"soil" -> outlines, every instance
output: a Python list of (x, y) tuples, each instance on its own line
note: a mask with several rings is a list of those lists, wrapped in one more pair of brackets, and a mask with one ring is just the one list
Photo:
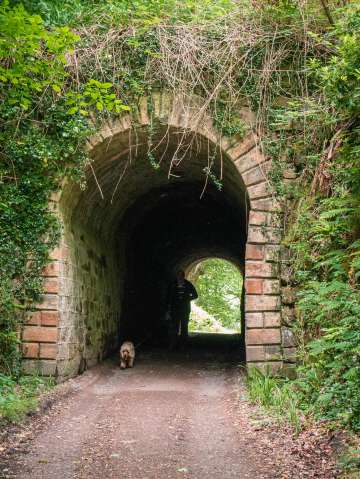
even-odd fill
[(57, 399), (51, 408), (30, 419), (22, 426), (14, 426), (7, 438), (3, 438), (3, 455), (0, 461), (0, 478), (37, 479), (85, 479), (95, 478), (118, 479), (163, 479), (167, 478), (202, 479), (285, 479), (320, 478), (329, 479), (337, 477), (331, 448), (320, 447), (319, 455), (315, 450), (326, 439), (327, 447), (330, 439), (319, 434), (312, 447), (314, 451), (304, 455), (300, 437), (293, 436), (291, 432), (277, 427), (246, 400), (242, 369), (230, 355), (220, 350), (213, 354), (200, 349), (169, 353), (162, 351), (146, 351), (139, 354), (133, 369), (121, 370), (116, 359), (109, 360), (60, 387)]

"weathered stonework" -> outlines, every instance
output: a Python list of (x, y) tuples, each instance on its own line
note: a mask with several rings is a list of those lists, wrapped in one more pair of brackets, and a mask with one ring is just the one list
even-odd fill
[[(123, 267), (125, 259), (121, 253), (126, 240), (120, 233), (114, 233), (113, 225), (130, 205), (123, 198), (146, 192), (145, 188), (148, 183), (154, 188), (160, 186), (161, 175), (153, 178), (152, 172), (142, 167), (139, 152), (147, 146), (147, 125), (156, 122), (164, 131), (164, 144), (170, 129), (174, 129), (174, 139), (184, 135), (197, 136), (199, 142), (217, 147), (233, 170), (224, 173), (224, 182), (232, 188), (235, 181), (242, 183), (248, 205), (247, 243), (244, 251), (246, 350), (247, 362), (262, 367), (267, 364), (273, 370), (280, 370), (284, 361), (290, 361), (294, 356), (294, 341), (287, 329), (281, 329), (281, 285), (287, 284), (287, 265), (280, 259), (281, 225), (279, 219), (280, 205), (274, 196), (268, 177), (272, 162), (262, 154), (252, 127), (253, 116), (249, 109), (241, 110), (244, 121), (249, 125), (246, 138), (221, 138), (209, 117), (199, 118), (199, 107), (196, 100), (187, 103), (181, 98), (173, 97), (165, 93), (157, 93), (152, 96), (153, 112), (149, 115), (146, 98), (140, 100), (138, 111), (112, 122), (105, 122), (102, 129), (88, 141), (89, 153), (98, 163), (103, 180), (99, 183), (90, 170), (88, 176), (87, 207), (81, 207), (82, 192), (77, 186), (65, 183), (63, 191), (51, 196), (52, 206), (58, 213), (64, 227), (60, 246), (52, 253), (52, 261), (44, 270), (44, 298), (37, 311), (28, 316), (22, 335), (25, 371), (57, 375), (60, 379), (75, 375), (99, 361), (117, 346), (124, 280)], [(117, 180), (135, 169), (140, 168), (142, 181), (133, 186), (130, 181), (122, 183), (122, 189), (118, 190)], [(102, 186), (106, 182), (113, 185), (110, 191), (106, 191), (108, 210), (90, 207), (103, 195)], [(194, 145), (192, 151), (193, 175), (202, 175), (203, 168)], [(283, 346), (287, 350), (284, 357)]]

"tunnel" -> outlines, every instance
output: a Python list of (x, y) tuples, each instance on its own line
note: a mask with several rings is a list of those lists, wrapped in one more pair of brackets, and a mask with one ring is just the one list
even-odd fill
[[(118, 348), (120, 341), (129, 338), (135, 342), (163, 340), (165, 334), (163, 318), (167, 307), (167, 290), (178, 268), (186, 270), (193, 263), (204, 258), (217, 257), (230, 261), (244, 272), (249, 202), (243, 180), (232, 160), (226, 156), (219, 145), (198, 133), (154, 122), (149, 133), (149, 125), (127, 129), (98, 140), (91, 153), (92, 161), (87, 169), (86, 182), (82, 185), (69, 180), (63, 187), (59, 210), (63, 226), (63, 244), (66, 251), (66, 259), (63, 264), (62, 281), (63, 288), (60, 295), (61, 335), (59, 339), (59, 374), (67, 374), (67, 370), (80, 372), (98, 362)], [(239, 344), (239, 353), (244, 357), (244, 334)], [(244, 328), (244, 313), (242, 313), (243, 332)]]
[(128, 232), (125, 247), (126, 260), (124, 294), (122, 330), (122, 336), (136, 338), (137, 342), (144, 338), (154, 336), (160, 338), (164, 336), (162, 319), (167, 311), (167, 291), (178, 269), (186, 270), (195, 261), (203, 258), (214, 257), (226, 258), (238, 265), (243, 265), (244, 258), (245, 216), (241, 217), (235, 203), (221, 191), (210, 185), (200, 200), (203, 184), (196, 177), (193, 181), (173, 182), (161, 188), (153, 190), (137, 200), (133, 206), (126, 212), (124, 221), (120, 223), (120, 228)]
[(78, 374), (117, 351), (122, 340), (131, 339), (137, 346), (144, 342), (163, 345), (166, 326), (164, 320), (167, 304), (167, 290), (178, 268), (190, 271), (192, 266), (203, 259), (218, 258), (231, 262), (244, 277), (241, 306), (241, 336), (234, 345), (239, 360), (246, 360), (247, 367), (262, 367), (277, 371), (283, 367), (284, 359), (292, 360), (295, 351), (293, 338), (282, 318), (292, 318), (292, 309), (282, 298), (288, 275), (288, 254), (283, 245), (282, 204), (272, 186), (270, 174), (272, 159), (264, 154), (255, 126), (255, 118), (248, 106), (239, 107), (239, 115), (244, 123), (244, 133), (230, 137), (222, 136), (214, 126), (212, 114), (207, 105), (192, 96), (165, 92), (153, 92), (150, 98), (140, 98), (137, 110), (115, 119), (102, 117), (95, 120), (95, 132), (87, 138), (88, 159), (82, 176), (68, 176), (49, 200), (49, 207), (60, 221), (59, 245), (50, 253), (49, 262), (43, 271), (44, 295), (26, 317), (21, 336), (25, 372), (55, 376), (60, 381)]

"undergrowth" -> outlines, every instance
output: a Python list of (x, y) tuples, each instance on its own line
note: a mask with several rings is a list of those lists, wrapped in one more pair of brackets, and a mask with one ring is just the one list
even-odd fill
[(357, 474), (360, 473), (360, 449), (349, 448), (341, 457), (339, 461), (339, 464), (342, 470), (345, 473), (344, 478), (355, 479), (360, 476)]
[(51, 379), (42, 378), (37, 376), (24, 376), (19, 379), (13, 377), (0, 374), (0, 425), (4, 425), (8, 422), (18, 422), (24, 419), (27, 414), (36, 411), (38, 404), (39, 395), (47, 391), (52, 387), (53, 383)]
[[(307, 394), (304, 394), (304, 388), (307, 388), (307, 378), (300, 377), (295, 380), (290, 380), (286, 378), (272, 374), (270, 370), (262, 370), (252, 366), (248, 371), (246, 378), (247, 393), (250, 401), (262, 408), (266, 415), (271, 417), (279, 426), (291, 427), (293, 433), (297, 435), (303, 431), (310, 428), (317, 424), (315, 415), (316, 407), (310, 408)], [(337, 461), (339, 467), (343, 474), (341, 477), (346, 478), (357, 478), (360, 471), (360, 451), (356, 447), (359, 443), (357, 435), (352, 434), (348, 434), (337, 453), (338, 454)], [(322, 426), (327, 428), (331, 431), (335, 426), (334, 422), (322, 420)]]
[(265, 409), (281, 424), (291, 425), (295, 432), (300, 432), (302, 425), (302, 414), (299, 407), (299, 397), (292, 381), (283, 378), (275, 377), (268, 371), (262, 371), (258, 368), (251, 366), (246, 377), (246, 381), (249, 398), (253, 403), (257, 404)]

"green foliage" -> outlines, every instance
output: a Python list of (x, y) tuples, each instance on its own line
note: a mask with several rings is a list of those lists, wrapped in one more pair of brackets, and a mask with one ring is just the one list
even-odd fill
[(240, 302), (242, 287), (242, 275), (236, 267), (227, 261), (219, 259), (208, 259), (196, 265), (195, 269), (192, 274), (190, 272), (190, 277), (194, 282), (199, 295), (197, 304), (216, 319), (226, 328), (240, 330)]
[(72, 115), (79, 112), (81, 115), (88, 116), (91, 110), (96, 109), (98, 113), (104, 111), (119, 113), (122, 111), (128, 111), (130, 110), (129, 106), (123, 104), (121, 100), (116, 98), (116, 94), (111, 91), (113, 85), (109, 82), (103, 83), (97, 80), (91, 79), (82, 87), (82, 92), (77, 92), (71, 91), (66, 96), (66, 103), (69, 107), (67, 113)]
[[(312, 143), (302, 161), (307, 171), (297, 193), (298, 205), (287, 240), (292, 252), (292, 265), (298, 290), (298, 321), (293, 325), (298, 337), (302, 363), (299, 369), (299, 392), (303, 406), (316, 416), (347, 427), (355, 431), (360, 431), (360, 404), (359, 400), (360, 374), (360, 336), (359, 332), (360, 294), (359, 286), (360, 262), (359, 220), (360, 216), (360, 181), (359, 158), (360, 148), (358, 115), (359, 111), (358, 72), (360, 68), (359, 42), (360, 36), (360, 11), (357, 5), (351, 5), (343, 13), (334, 30), (322, 41), (332, 52), (328, 59), (320, 58), (310, 64), (322, 95), (322, 109), (318, 120), (310, 117)], [(305, 130), (308, 140), (310, 145), (310, 134)], [(304, 147), (297, 153), (304, 154)], [(324, 152), (322, 143), (328, 148)]]
[(83, 146), (92, 129), (88, 121), (75, 111), (69, 111), (69, 103), (73, 97), (84, 103), (84, 110), (121, 110), (127, 107), (110, 92), (111, 84), (88, 81), (80, 91), (72, 87), (67, 66), (67, 57), (72, 54), (77, 37), (66, 26), (48, 30), (39, 16), (30, 15), (20, 4), (11, 9), (5, 1), (0, 8), (0, 82), (0, 115), (1, 121), (0, 144), (0, 329), (0, 370), (15, 373), (19, 372), (17, 329), (23, 312), (32, 308), (39, 299), (42, 291), (41, 272), (48, 260), (48, 251), (54, 247), (58, 239), (59, 227), (56, 217), (49, 211), (48, 204), (51, 192), (57, 190), (60, 183), (65, 176), (80, 177), (87, 159)]
[(17, 422), (22, 420), (27, 413), (35, 411), (38, 404), (38, 396), (47, 390), (53, 385), (53, 381), (50, 379), (45, 379), (34, 376), (25, 376), (19, 379), (0, 374), (0, 425), (6, 421)]
[(309, 407), (318, 417), (325, 418), (342, 424), (356, 431), (360, 431), (360, 398), (358, 393), (360, 386), (360, 332), (358, 326), (358, 320), (360, 312), (360, 293), (353, 290), (351, 286), (341, 281), (335, 279), (330, 282), (310, 282), (302, 292), (299, 307), (303, 314), (305, 323), (303, 327), (313, 335), (313, 339), (306, 344), (304, 362), (304, 366), (298, 369), (303, 396)]
[(280, 423), (290, 424), (297, 433), (301, 430), (301, 412), (299, 408), (299, 404), (297, 392), (291, 381), (275, 377), (268, 371), (262, 371), (255, 367), (251, 367), (248, 372), (247, 379), (247, 388), (250, 400), (255, 403), (267, 409), (276, 419)]
[[(355, 473), (360, 471), (360, 451), (359, 449), (349, 448), (346, 452), (340, 459), (340, 465), (343, 471), (345, 471), (349, 473)], [(355, 475), (351, 475), (348, 477), (352, 477), (355, 479), (356, 477)]]
[[(50, 0), (24, 0), (22, 2), (28, 11), (39, 14), (51, 25), (76, 25), (80, 20), (90, 24), (94, 23), (94, 18), (101, 18), (103, 27), (107, 28), (111, 25), (132, 25), (139, 26), (143, 29), (150, 29), (164, 20), (170, 24), (181, 22), (199, 24), (210, 21), (230, 12), (235, 9), (235, 3), (231, 0), (204, 0), (200, 2), (193, 0), (108, 0), (101, 2), (94, 0)], [(11, 4), (19, 4), (19, 0), (13, 0)]]
[(66, 62), (65, 54), (70, 53), (78, 36), (73, 33), (66, 27), (56, 28), (50, 32), (45, 29), (41, 17), (28, 14), (21, 4), (9, 11), (8, 2), (4, 2), (0, 7), (0, 54), (1, 58), (0, 75), (0, 80), (2, 84), (2, 90), (1, 95), (4, 102), (2, 113), (8, 112), (9, 106), (13, 106), (12, 112), (18, 112), (22, 110), (28, 110), (42, 99), (42, 95), (49, 88), (53, 88), (54, 92), (59, 92), (62, 84), (67, 76), (64, 66)]
[(350, 5), (336, 25), (333, 35), (341, 40), (334, 45), (330, 45), (334, 47), (335, 52), (331, 57), (327, 64), (322, 66), (318, 61), (316, 65), (319, 69), (319, 75), (321, 84), (328, 101), (333, 106), (346, 115), (357, 115), (360, 111), (360, 71), (359, 67), (360, 63), (360, 7), (355, 3)]
[(224, 101), (218, 101), (214, 106), (214, 122), (219, 131), (222, 131), (223, 134), (227, 136), (232, 136), (237, 135), (241, 138), (243, 138), (247, 132), (247, 128), (244, 122), (234, 111), (234, 109), (230, 100), (228, 104)]

